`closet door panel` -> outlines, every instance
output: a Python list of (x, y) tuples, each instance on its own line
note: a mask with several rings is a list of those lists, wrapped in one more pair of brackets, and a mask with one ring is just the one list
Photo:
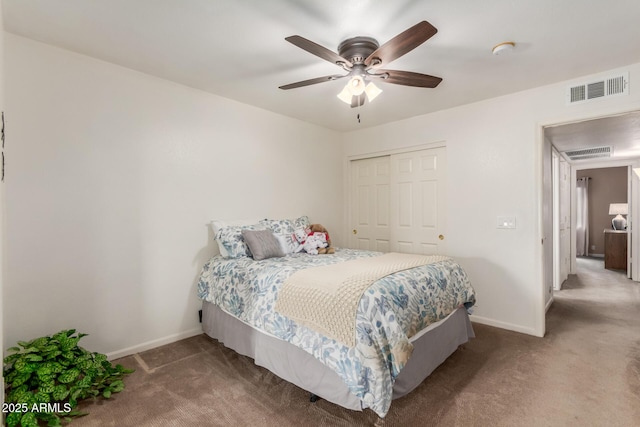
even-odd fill
[(446, 243), (445, 229), (446, 225), (445, 209), (446, 167), (446, 148), (433, 149), (404, 153), (390, 156), (391, 166), (391, 213), (390, 222), (391, 250), (405, 253), (438, 254), (445, 253)]
[(446, 253), (446, 193), (446, 147), (351, 161), (350, 211), (349, 215), (351, 230), (349, 246), (353, 248), (386, 252), (392, 251), (401, 253), (442, 254)]
[(351, 161), (350, 216), (351, 232), (349, 242), (349, 247), (358, 249), (389, 252), (390, 248), (389, 238), (390, 174), (389, 156)]

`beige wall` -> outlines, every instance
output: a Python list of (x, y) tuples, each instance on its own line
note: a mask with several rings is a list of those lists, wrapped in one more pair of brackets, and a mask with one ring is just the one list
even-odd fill
[(610, 203), (627, 203), (627, 167), (613, 167), (608, 168), (577, 170), (577, 178), (590, 177), (589, 184), (589, 253), (603, 255), (604, 253), (604, 229), (610, 229), (613, 216), (608, 215)]
[[(640, 103), (640, 91), (634, 91), (627, 96), (611, 97), (567, 108), (564, 96), (568, 82), (554, 84), (383, 125), (344, 134), (344, 155), (347, 160), (356, 156), (374, 156), (382, 152), (409, 148), (432, 142), (445, 142), (447, 149), (447, 227), (443, 234), (447, 239), (447, 253), (457, 259), (465, 269), (477, 293), (478, 303), (473, 315), (474, 321), (526, 333), (543, 334), (546, 288), (543, 289), (542, 246), (551, 240), (542, 244), (541, 213), (542, 175), (542, 126), (577, 121), (637, 110)], [(497, 229), (497, 219), (500, 215), (516, 217), (516, 229)], [(632, 82), (635, 76), (640, 77), (640, 64), (626, 66)], [(588, 76), (580, 79), (586, 81), (597, 78)]]
[[(4, 334), (3, 330), (4, 326), (3, 317), (4, 316), (3, 307), (4, 302), (3, 295), (3, 263), (4, 219), (4, 187), (3, 183), (0, 183), (0, 343), (4, 343)], [(0, 2), (0, 110), (4, 112), (4, 29), (2, 11), (2, 5)], [(4, 404), (4, 392), (0, 390), (0, 403)], [(0, 353), (4, 359), (4, 352), (0, 350)], [(3, 389), (4, 391), (4, 381), (2, 376), (2, 381)], [(4, 350), (5, 346), (3, 345), (1, 350)]]
[(10, 119), (10, 139), (6, 147), (10, 169), (6, 183), (6, 252), (4, 297), (12, 303), (5, 305), (5, 346), (72, 327), (90, 335), (83, 341), (88, 348), (116, 357), (203, 332), (197, 316), (201, 303), (195, 292), (200, 268), (216, 251), (207, 223), (212, 219), (260, 217), (283, 218), (306, 214), (332, 231), (337, 246), (341, 245), (343, 181), (340, 133), (17, 36), (5, 34), (6, 104)]

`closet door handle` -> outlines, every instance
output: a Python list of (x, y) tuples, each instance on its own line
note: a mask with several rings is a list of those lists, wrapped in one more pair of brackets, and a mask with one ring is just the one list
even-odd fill
[(439, 240), (444, 240), (444, 235), (441, 234), (438, 236)]
[(352, 232), (355, 236), (357, 233), (357, 229), (353, 229)]

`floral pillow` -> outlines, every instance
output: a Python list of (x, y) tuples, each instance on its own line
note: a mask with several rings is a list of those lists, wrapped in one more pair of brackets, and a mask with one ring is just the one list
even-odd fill
[(302, 216), (295, 219), (271, 220), (267, 219), (258, 221), (259, 223), (265, 226), (276, 234), (282, 235), (285, 234), (292, 234), (296, 229), (303, 228), (307, 228), (310, 224), (308, 216)]
[(297, 241), (292, 233), (274, 233), (274, 237), (275, 236), (279, 242), (282, 249), (285, 254), (295, 253), (300, 245)]
[(215, 238), (224, 248), (227, 254), (226, 255), (222, 254), (225, 258), (237, 258), (251, 256), (251, 253), (242, 235), (242, 230), (263, 230), (267, 229), (265, 225), (257, 224), (252, 225), (242, 226), (228, 226), (220, 229), (216, 234)]

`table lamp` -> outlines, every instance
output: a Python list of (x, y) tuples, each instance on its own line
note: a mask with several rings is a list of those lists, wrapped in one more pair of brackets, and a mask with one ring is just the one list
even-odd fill
[(627, 221), (622, 215), (628, 215), (628, 203), (611, 203), (609, 209), (609, 215), (616, 215), (612, 220), (612, 228), (616, 230), (625, 230), (627, 227)]

